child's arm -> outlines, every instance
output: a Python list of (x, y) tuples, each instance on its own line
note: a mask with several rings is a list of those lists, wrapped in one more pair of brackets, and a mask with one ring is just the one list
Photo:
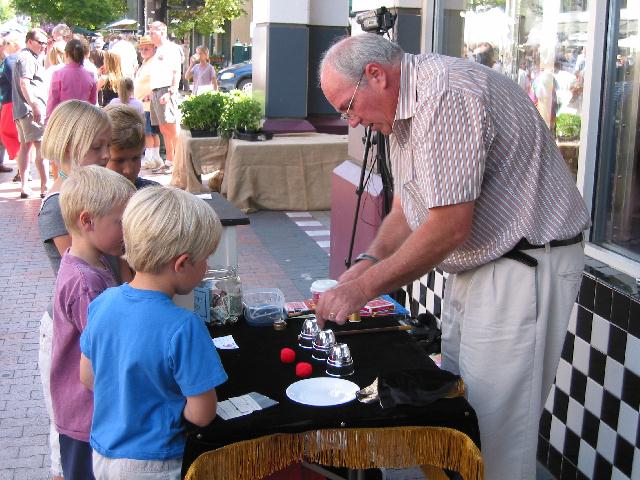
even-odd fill
[(217, 404), (217, 397), (215, 388), (195, 396), (186, 397), (186, 404), (184, 410), (184, 417), (190, 422), (200, 427), (204, 427), (213, 421), (216, 416)]
[(82, 384), (86, 386), (87, 389), (93, 391), (94, 379), (93, 368), (90, 360), (83, 354), (81, 354), (80, 365), (80, 380)]

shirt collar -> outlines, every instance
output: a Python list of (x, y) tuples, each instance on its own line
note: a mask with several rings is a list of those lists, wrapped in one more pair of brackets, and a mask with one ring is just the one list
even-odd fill
[(415, 63), (417, 56), (405, 52), (401, 61), (401, 70), (400, 85), (395, 120), (402, 120), (410, 118), (414, 115), (416, 108), (417, 87)]

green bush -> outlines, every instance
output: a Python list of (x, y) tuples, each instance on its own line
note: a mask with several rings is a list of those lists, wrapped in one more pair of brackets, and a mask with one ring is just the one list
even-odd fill
[(179, 108), (182, 114), (182, 123), (187, 129), (199, 130), (216, 131), (219, 127), (226, 103), (226, 94), (219, 92), (208, 92), (203, 94), (192, 96), (181, 103)]
[(232, 136), (234, 131), (254, 131), (259, 130), (262, 117), (262, 108), (259, 102), (248, 95), (238, 90), (234, 90), (226, 95), (225, 104), (218, 129), (221, 136), (228, 137)]
[(564, 113), (557, 116), (556, 121), (556, 136), (561, 139), (576, 139), (579, 137), (581, 128), (581, 119), (579, 115)]

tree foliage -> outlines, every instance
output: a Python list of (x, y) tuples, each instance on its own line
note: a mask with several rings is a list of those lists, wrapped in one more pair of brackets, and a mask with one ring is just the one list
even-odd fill
[(169, 17), (170, 15), (169, 27), (170, 31), (178, 37), (182, 37), (193, 29), (200, 34), (207, 35), (214, 33), (222, 33), (225, 21), (234, 19), (246, 13), (243, 8), (246, 0), (204, 0), (204, 5), (197, 7), (185, 8), (183, 0), (169, 0)]
[(126, 12), (126, 0), (12, 0), (16, 11), (30, 16), (34, 20), (55, 23), (63, 22), (71, 26), (79, 26), (90, 29), (95, 29), (120, 17)]
[(15, 11), (12, 4), (10, 0), (0, 0), (0, 22), (3, 22), (15, 17)]

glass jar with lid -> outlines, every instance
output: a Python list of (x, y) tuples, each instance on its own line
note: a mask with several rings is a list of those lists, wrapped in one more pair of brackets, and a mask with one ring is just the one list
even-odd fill
[(239, 317), (242, 313), (242, 287), (240, 278), (235, 267), (230, 266), (228, 267), (216, 267), (208, 269), (203, 280), (209, 289), (210, 301), (211, 325), (223, 325), (236, 323)]

